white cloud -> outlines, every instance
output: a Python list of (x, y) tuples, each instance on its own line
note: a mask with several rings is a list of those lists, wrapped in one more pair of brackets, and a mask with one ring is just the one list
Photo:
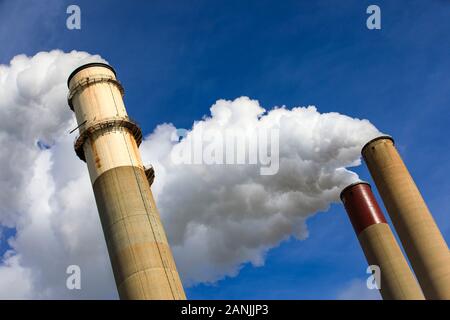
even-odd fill
[(144, 142), (141, 148), (144, 160), (155, 167), (156, 179), (153, 187), (178, 264), (185, 283), (216, 281), (226, 275), (235, 275), (242, 263), (249, 262), (256, 266), (264, 264), (264, 253), (291, 235), (301, 239), (307, 236), (305, 218), (319, 211), (326, 211), (332, 201), (337, 201), (341, 189), (358, 178), (344, 167), (360, 164), (359, 152), (363, 144), (379, 133), (368, 121), (355, 119), (336, 113), (321, 114), (313, 107), (288, 109), (278, 107), (266, 113), (256, 100), (242, 97), (232, 101), (219, 100), (211, 108), (211, 116), (197, 122), (186, 138), (179, 144), (188, 144), (197, 131), (215, 130), (222, 132), (232, 128), (243, 132), (260, 127), (280, 129), (280, 168), (278, 174), (271, 176), (260, 176), (257, 166), (191, 165), (175, 165), (171, 160), (170, 151), (173, 147), (169, 139), (175, 128), (168, 124), (160, 126)]
[(22, 267), (19, 262), (20, 258), (18, 255), (9, 255), (13, 253), (10, 253), (5, 254), (6, 262), (1, 266), (0, 281), (0, 299), (4, 300), (9, 299), (23, 299), (32, 298), (31, 278), (31, 274), (30, 270)]
[[(73, 115), (67, 105), (67, 77), (74, 68), (87, 62), (104, 61), (98, 56), (92, 56), (87, 53), (73, 51), (67, 54), (60, 51), (40, 52), (31, 58), (24, 55), (17, 56), (7, 65), (0, 65), (0, 167), (0, 203), (0, 224), (17, 229), (16, 236), (10, 242), (11, 250), (4, 257), (0, 269), (0, 285), (0, 297), (29, 298), (63, 298), (116, 297), (109, 264), (88, 176), (84, 164), (73, 156), (73, 137), (68, 135), (69, 128), (75, 127)], [(65, 287), (66, 267), (71, 264), (79, 264), (82, 268), (82, 275), (88, 290), (68, 291)], [(52, 147), (44, 151), (36, 145), (39, 140)], [(17, 283), (17, 290), (8, 290), (11, 283)]]
[[(232, 101), (219, 100), (211, 108), (211, 116), (195, 123), (193, 133), (201, 127), (217, 129), (267, 127), (280, 129), (280, 170), (275, 176), (260, 176), (257, 166), (209, 166), (175, 165), (170, 160), (170, 152), (175, 145), (169, 140), (174, 128), (171, 124), (160, 125), (141, 145), (144, 160), (153, 164), (157, 173), (153, 189), (178, 266), (185, 283), (210, 282), (237, 274), (241, 265), (248, 262), (256, 266), (264, 265), (264, 254), (292, 234), (300, 239), (307, 238), (306, 219), (317, 212), (327, 210), (331, 202), (337, 201), (340, 188), (357, 179), (356, 175), (344, 168), (360, 164), (359, 150), (366, 141), (380, 133), (366, 120), (359, 120), (335, 113), (321, 114), (313, 107), (288, 109), (278, 108), (265, 113), (257, 101), (242, 97)], [(33, 57), (17, 56), (7, 65), (0, 66), (0, 143), (3, 150), (0, 154), (0, 202), (0, 224), (16, 228), (16, 236), (10, 243), (11, 249), (0, 266), (0, 296), (8, 296), (8, 283), (20, 283), (14, 297), (31, 298), (113, 298), (117, 296), (86, 166), (75, 155), (73, 149), (73, 137), (68, 135), (69, 129), (75, 126), (73, 115), (67, 106), (66, 76), (77, 66), (92, 61), (103, 61), (100, 57), (81, 52), (64, 53), (59, 51), (39, 53)], [(65, 288), (66, 267), (72, 264), (80, 265), (82, 273), (82, 291), (70, 291)], [(37, 147), (37, 140), (52, 146), (45, 151)]]

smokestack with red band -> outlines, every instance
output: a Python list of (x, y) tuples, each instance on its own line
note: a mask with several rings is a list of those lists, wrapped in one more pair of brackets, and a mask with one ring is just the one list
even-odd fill
[(384, 300), (419, 300), (424, 299), (422, 292), (400, 249), (388, 224), (374, 197), (369, 184), (365, 182), (357, 182), (344, 188), (340, 196), (356, 233), (369, 265), (375, 265), (379, 267), (381, 275), (380, 292)]
[(427, 299), (450, 299), (450, 255), (448, 247), (418, 189), (395, 147), (391, 136), (381, 136), (370, 141), (363, 147), (362, 154), (396, 230), (424, 293)]

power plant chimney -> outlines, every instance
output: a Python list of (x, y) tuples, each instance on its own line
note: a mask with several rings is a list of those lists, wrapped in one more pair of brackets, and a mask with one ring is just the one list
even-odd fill
[(380, 136), (368, 142), (362, 149), (362, 154), (373, 178), (412, 266), (426, 298), (431, 299), (450, 299), (450, 255), (448, 247), (420, 193), (394, 145), (394, 140), (389, 136)]
[(384, 300), (423, 300), (424, 296), (389, 226), (386, 222), (384, 215), (380, 209), (369, 184), (365, 182), (358, 182), (345, 187), (341, 193), (340, 197), (344, 205), (365, 255), (369, 265), (377, 265), (380, 269), (381, 282), (380, 289), (380, 293)]
[(75, 113), (80, 134), (75, 143), (75, 151), (79, 158), (87, 163), (118, 292), (121, 299), (186, 299), (185, 295), (165, 233), (153, 197), (148, 179), (152, 179), (152, 171), (146, 170), (142, 163), (138, 147), (142, 140), (141, 131), (137, 124), (128, 117), (122, 98), (124, 91), (117, 79), (115, 71), (111, 66), (101, 63), (91, 63), (82, 66), (73, 71), (68, 80), (69, 93), (68, 102), (70, 107)]

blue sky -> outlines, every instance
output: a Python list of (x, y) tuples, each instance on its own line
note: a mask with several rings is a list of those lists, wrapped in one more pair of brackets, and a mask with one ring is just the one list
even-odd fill
[[(101, 55), (113, 65), (126, 89), (125, 100), (129, 114), (139, 121), (145, 134), (151, 133), (157, 124), (171, 122), (178, 127), (190, 127), (193, 121), (208, 113), (210, 105), (220, 98), (233, 99), (243, 95), (257, 99), (267, 108), (277, 105), (295, 106), (313, 104), (322, 112), (334, 111), (355, 117), (368, 119), (382, 131), (393, 136), (402, 155), (424, 196), (446, 240), (450, 241), (449, 197), (450, 145), (448, 134), (450, 123), (450, 60), (450, 3), (444, 0), (382, 1), (349, 0), (344, 3), (336, 1), (138, 1), (35, 1), (0, 1), (0, 63), (5, 64), (15, 55), (23, 53), (30, 55), (54, 49), (87, 51)], [(239, 299), (278, 298), (295, 299), (335, 298), (356, 278), (365, 279), (366, 262), (345, 212), (341, 205), (334, 205), (328, 212), (319, 214), (308, 220), (310, 237), (303, 241), (290, 240), (268, 252), (265, 266), (256, 268), (246, 264), (237, 277), (223, 280), (214, 285), (200, 285), (187, 289), (188, 297), (194, 299)], [(70, 4), (79, 4), (82, 12), (82, 29), (71, 31), (65, 28), (66, 8)], [(382, 29), (371, 31), (366, 28), (366, 7), (371, 4), (380, 5), (382, 17)], [(371, 180), (364, 165), (355, 169), (363, 180)], [(5, 250), (4, 236), (0, 234), (0, 254)]]

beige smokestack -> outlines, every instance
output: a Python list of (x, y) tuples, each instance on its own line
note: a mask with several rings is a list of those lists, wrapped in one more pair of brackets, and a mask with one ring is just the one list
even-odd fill
[(362, 149), (362, 154), (373, 178), (412, 266), (426, 298), (431, 299), (450, 299), (450, 254), (447, 245), (412, 178), (395, 147), (393, 139), (388, 136), (382, 136), (368, 142)]
[(341, 199), (345, 207), (367, 260), (369, 265), (375, 265), (380, 268), (381, 284), (380, 293), (384, 300), (423, 300), (424, 296), (386, 220), (372, 192), (370, 185), (365, 182), (357, 182), (346, 187), (341, 193)]
[(108, 65), (100, 63), (92, 63), (77, 68), (68, 78), (69, 94), (69, 105), (75, 113), (79, 128), (80, 135), (75, 144), (75, 149), (78, 156), (87, 163), (119, 295), (121, 299), (185, 299), (185, 295), (152, 194), (147, 178), (151, 179), (152, 173), (147, 170), (147, 176), (141, 159), (138, 147), (142, 140), (141, 130), (128, 116), (122, 99), (123, 89), (116, 77), (115, 71)]

